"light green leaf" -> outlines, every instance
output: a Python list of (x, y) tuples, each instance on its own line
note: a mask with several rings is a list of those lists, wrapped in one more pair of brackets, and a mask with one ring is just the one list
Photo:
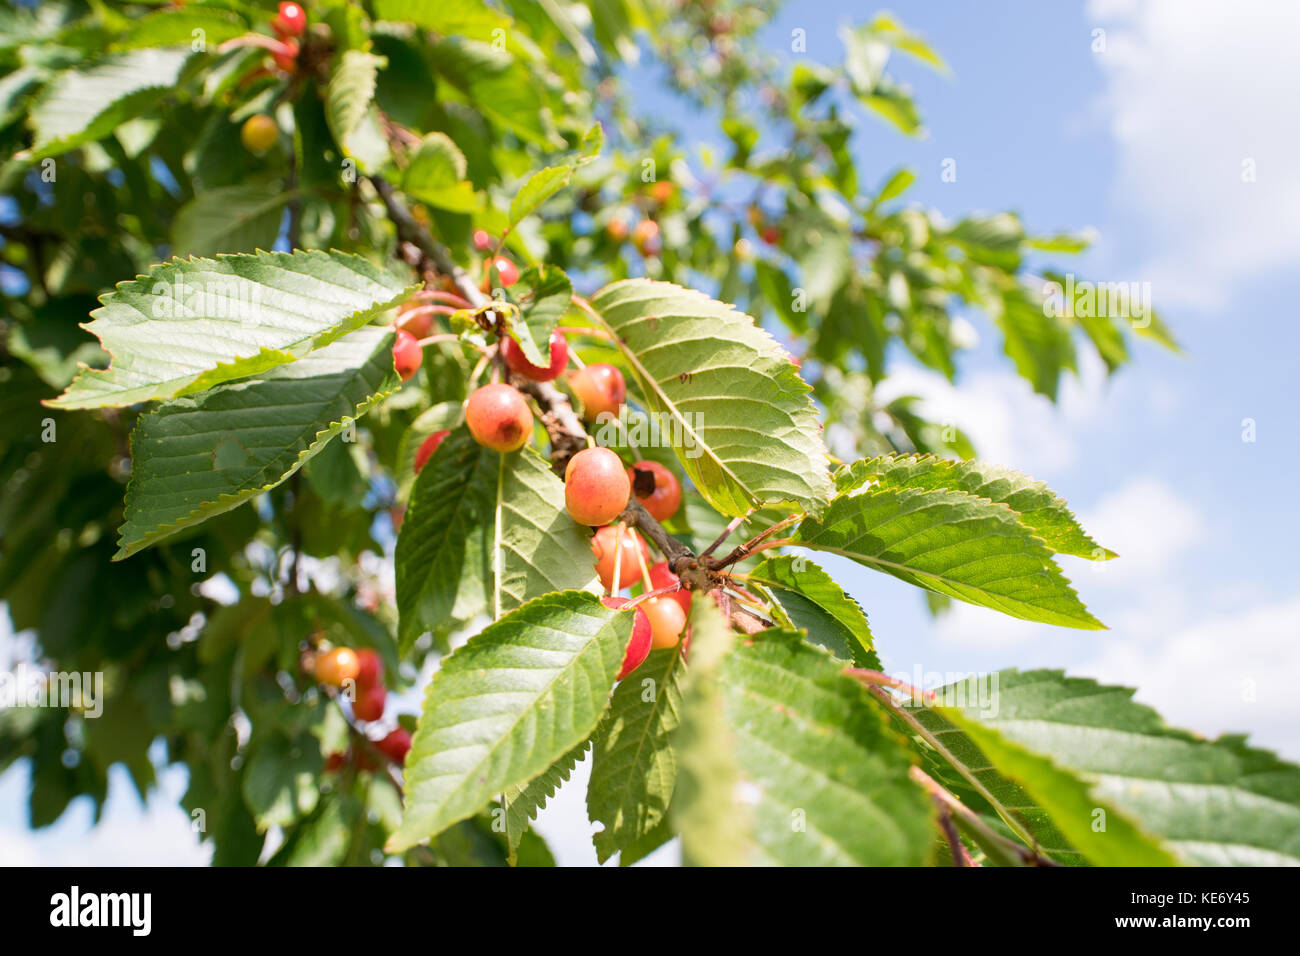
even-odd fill
[(31, 161), (62, 153), (86, 143), (98, 140), (129, 119), (141, 114), (174, 88), (190, 51), (144, 49), (106, 58), (90, 66), (65, 72), (55, 78), (31, 110), (30, 121), (35, 133), (33, 149), (22, 157)]
[(580, 149), (570, 158), (562, 163), (546, 167), (532, 174), (513, 199), (510, 206), (508, 225), (512, 230), (527, 216), (533, 213), (548, 199), (569, 183), (576, 169), (594, 159), (603, 147), (603, 130), (598, 124), (591, 127), (584, 136)]
[(677, 647), (653, 650), (644, 663), (619, 684), (612, 698), (610, 710), (595, 739), (591, 776), (587, 793), (588, 815), (592, 822), (605, 825), (593, 838), (600, 863), (646, 836), (666, 818), (676, 779), (676, 758), (669, 738), (679, 725), (684, 665), (680, 643)]
[(768, 557), (747, 574), (746, 584), (763, 587), (785, 612), (792, 625), (807, 632), (809, 640), (842, 659), (863, 667), (879, 670), (880, 664), (866, 616), (861, 607), (819, 566), (802, 556)]
[(401, 384), (393, 369), (391, 332), (377, 326), (362, 329), (296, 362), (274, 368), (258, 377), (222, 385), (197, 396), (174, 399), (140, 418), (132, 437), (132, 469), (117, 557), (122, 559), (180, 530), (222, 513), (281, 483), (318, 452), (340, 431)]
[(52, 407), (83, 408), (126, 405), (198, 392), (228, 380), (255, 375), (302, 356), (363, 325), (410, 294), (397, 279), (356, 256), (340, 252), (301, 251), (172, 261), (154, 266), (147, 275), (121, 284), (103, 297), (86, 328), (96, 335), (113, 360), (108, 370), (84, 370), (62, 395), (48, 403)]
[(466, 179), (467, 164), (464, 156), (451, 138), (439, 131), (426, 136), (411, 156), (409, 164), (403, 174), (402, 187), (404, 192), (427, 204), (454, 212), (473, 212), (483, 207), (483, 202)]
[(821, 517), (805, 519), (794, 534), (795, 543), (841, 555), (915, 585), (1027, 620), (1090, 629), (1104, 627), (1086, 609), (1052, 559), (1050, 551), (1008, 506), (956, 490), (870, 487), (857, 493), (836, 496)]
[(913, 170), (906, 168), (901, 168), (895, 172), (891, 176), (882, 187), (872, 203), (872, 209), (904, 193), (916, 179), (916, 175)]
[(325, 112), (327, 123), (338, 145), (367, 172), (382, 165), (389, 153), (374, 105), (374, 97), (378, 73), (387, 63), (385, 58), (358, 49), (348, 49), (341, 54), (331, 76), (325, 98)]
[(304, 731), (292, 739), (277, 733), (265, 738), (253, 746), (242, 780), (244, 800), (257, 822), (258, 830), (263, 831), (272, 826), (287, 826), (313, 811), (319, 798), (319, 779), (322, 767), (321, 755), (316, 739)]
[(1114, 552), (1101, 547), (1085, 533), (1063, 499), (1048, 489), (1045, 484), (1012, 469), (977, 461), (956, 461), (925, 455), (891, 455), (857, 461), (841, 469), (835, 476), (837, 491), (848, 492), (874, 481), (880, 487), (931, 490), (945, 488), (963, 491), (974, 496), (1005, 504), (1019, 515), (1019, 520), (1041, 538), (1053, 552), (1093, 559), (1109, 559), (1116, 556)]
[(508, 861), (512, 866), (517, 864), (520, 844), (539, 811), (544, 808), (547, 802), (570, 776), (577, 763), (582, 759), (589, 745), (589, 741), (585, 739), (541, 774), (525, 784), (507, 788), (502, 795)]
[(492, 39), (492, 30), (511, 26), (510, 17), (478, 0), (440, 0), (433, 2), (426, 0), (375, 0), (376, 17), (381, 20), (415, 23), (418, 27), (446, 35), (463, 35), (486, 41)]
[[(1092, 821), (1092, 808), (1112, 806), (1186, 863), (1205, 865), (1295, 865), (1300, 862), (1300, 769), (1231, 735), (1212, 741), (1168, 727), (1152, 709), (1132, 700), (1132, 689), (1101, 685), (1089, 679), (1065, 677), (1059, 670), (997, 673), (996, 696), (977, 697), (966, 681), (935, 692), (939, 700), (961, 706), (967, 723), (960, 731), (938, 727), (939, 739), (956, 750), (967, 739), (971, 722), (997, 734), (974, 740), (986, 760), (968, 752), (962, 761), (978, 769), (981, 782), (1000, 772), (1028, 790), (1037, 768), (1019, 753), (1004, 757), (1003, 746), (1020, 747), (1083, 779), (1090, 787), (1091, 806), (1054, 810), (1054, 822), (1063, 831)], [(1083, 852), (1099, 863), (1106, 849), (1086, 846), (1083, 834), (1073, 834)], [(1095, 836), (1120, 835), (1109, 814), (1106, 831)]]
[(271, 248), (278, 236), (284, 206), (290, 198), (278, 184), (262, 183), (243, 183), (198, 193), (177, 212), (172, 231), (173, 254), (180, 257), (191, 256), (211, 257), (223, 253), (248, 253)]
[(431, 55), (438, 73), (473, 101), (474, 106), (490, 119), (519, 136), (540, 146), (555, 147), (549, 114), (545, 109), (540, 91), (542, 85), (526, 64), (508, 50), (480, 40), (467, 38), (467, 33), (447, 35), (435, 44)]
[(463, 421), (463, 403), (450, 401), (439, 403), (423, 411), (402, 434), (399, 444), (393, 476), (399, 488), (399, 498), (408, 498), (416, 477), (415, 466), (415, 457), (422, 442), (435, 432), (444, 430), (451, 431)]
[(248, 32), (248, 22), (234, 11), (206, 7), (188, 6), (157, 10), (135, 21), (122, 38), (114, 42), (111, 49), (117, 51), (178, 45), (190, 46), (196, 40), (195, 31), (201, 31), (202, 41), (213, 48), (227, 40)]
[(540, 594), (563, 589), (598, 589), (587, 535), (564, 510), (563, 484), (542, 457), (530, 448), (503, 456), (476, 443), (462, 425), (443, 441), (417, 477), (396, 548), (396, 583), (400, 646), (406, 651), (425, 630), (443, 635), (483, 613), (497, 619)]
[(715, 509), (730, 516), (744, 515), (752, 506), (793, 500), (810, 513), (821, 511), (830, 489), (820, 423), (807, 386), (783, 349), (748, 316), (697, 292), (668, 283), (634, 279), (609, 284), (591, 300), (631, 368), (650, 411), (668, 416), (675, 451), (693, 483)]
[(604, 607), (594, 594), (570, 591), (544, 595), (498, 620), (446, 659), (430, 684), (406, 765), (403, 825), (388, 840), (389, 852), (400, 852), (483, 809), (497, 794), (535, 778), (594, 731), (605, 709), (631, 633), (632, 619)]

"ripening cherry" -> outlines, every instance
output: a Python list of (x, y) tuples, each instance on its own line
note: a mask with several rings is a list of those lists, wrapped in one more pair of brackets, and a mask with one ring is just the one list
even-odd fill
[(359, 667), (356, 682), (359, 689), (374, 686), (382, 683), (384, 668), (381, 656), (374, 649), (364, 648), (356, 652)]
[(518, 269), (512, 261), (504, 257), (499, 256), (489, 260), (485, 264), (485, 275), (482, 288), (486, 293), (492, 286), (492, 269), (495, 268), (500, 286), (507, 289), (518, 281), (519, 273)]
[(410, 749), (412, 740), (410, 732), (400, 727), (389, 732), (386, 736), (375, 743), (375, 747), (396, 764), (400, 766), (404, 763), (406, 756)]
[(307, 20), (305, 11), (299, 4), (291, 2), (280, 2), (277, 16), (273, 19), (272, 24), (274, 30), (281, 38), (301, 35), (305, 29)]
[(570, 461), (565, 472), (565, 505), (571, 517), (580, 524), (591, 526), (608, 525), (626, 508), (631, 489), (631, 482), (618, 455), (608, 448), (595, 447), (579, 451)]
[(619, 579), (615, 588), (613, 581), (618, 539), (616, 526), (607, 526), (597, 530), (592, 539), (592, 551), (597, 560), (595, 565), (599, 579), (606, 590), (620, 590), (629, 586), (641, 579), (642, 558), (648, 565), (650, 557), (647, 545), (634, 530), (625, 528), (621, 543), (622, 556), (619, 560)]
[(255, 114), (247, 119), (241, 128), (240, 137), (242, 144), (251, 152), (258, 155), (262, 155), (272, 148), (279, 140), (279, 130), (274, 120), (266, 114)]
[[(652, 632), (649, 620), (641, 608), (634, 608), (634, 620), (632, 633), (617, 680), (622, 680), (643, 663), (652, 647)], [(629, 599), (615, 596), (608, 596), (600, 599), (607, 608), (618, 609), (627, 604)]]
[(360, 665), (357, 655), (351, 648), (337, 647), (317, 655), (315, 660), (314, 673), (317, 682), (330, 686), (340, 687), (348, 680), (355, 680), (358, 674)]
[(675, 190), (675, 186), (673, 182), (665, 180), (654, 183), (650, 190), (651, 196), (655, 202), (662, 204), (667, 202), (673, 195)]
[(407, 330), (418, 339), (426, 338), (433, 330), (435, 319), (434, 315), (427, 311), (421, 311), (424, 307), (423, 303), (416, 301), (410, 301), (398, 307), (396, 317), (396, 325)]
[(782, 235), (780, 228), (774, 225), (770, 225), (763, 228), (761, 235), (762, 240), (769, 245), (776, 245), (780, 242)]
[(280, 50), (272, 51), (272, 58), (277, 67), (287, 73), (294, 73), (297, 68), (297, 59), (300, 49), (298, 41), (292, 38), (287, 38), (282, 41)]
[(607, 235), (616, 243), (622, 243), (627, 237), (629, 232), (629, 228), (625, 219), (620, 216), (609, 221), (606, 226)]
[(485, 252), (491, 249), (494, 244), (493, 238), (486, 230), (478, 229), (473, 233), (473, 244), (476, 249), (481, 252)]
[[(658, 462), (646, 460), (638, 462), (628, 469), (628, 476), (638, 500), (657, 521), (664, 522), (676, 513), (681, 504), (682, 492), (680, 483), (670, 469)], [(649, 494), (641, 494), (638, 490), (639, 485), (643, 487), (650, 484), (654, 485)], [(638, 472), (650, 477), (638, 477)]]
[(425, 438), (417, 449), (414, 462), (415, 471), (417, 475), (445, 438), (451, 433), (447, 430), (439, 430)]
[[(650, 566), (648, 588), (652, 590), (660, 590), (680, 583), (678, 576), (672, 572), (665, 560)], [(678, 601), (685, 615), (689, 614), (691, 599), (691, 592), (683, 587), (678, 590), (662, 596)]]
[(332, 752), (326, 758), (324, 765), (324, 772), (329, 773), (336, 772), (341, 769), (346, 762), (347, 758), (346, 754), (342, 752)]
[(358, 682), (356, 697), (352, 705), (353, 714), (358, 720), (369, 722), (380, 719), (383, 715), (386, 699), (386, 688), (381, 684), (375, 684), (368, 686), (363, 686)]
[(589, 421), (595, 421), (602, 413), (617, 414), (626, 397), (626, 383), (620, 370), (611, 364), (597, 363), (575, 371), (569, 378), (570, 386), (583, 405), (583, 417)]
[(423, 359), (423, 351), (414, 335), (405, 329), (399, 329), (396, 333), (396, 340), (393, 347), (394, 364), (399, 377), (404, 381), (411, 379), (419, 369)]
[(517, 390), (506, 384), (489, 384), (479, 388), (469, 397), (466, 407), (466, 423), (472, 435), (479, 444), (503, 453), (515, 451), (527, 443), (532, 435), (533, 417), (525, 400)]
[(641, 604), (650, 622), (652, 633), (652, 641), (654, 648), (668, 648), (676, 646), (686, 625), (686, 614), (677, 601), (667, 595), (648, 599)]
[(648, 256), (657, 254), (660, 249), (660, 228), (654, 220), (646, 219), (639, 222), (633, 230), (631, 238), (634, 245), (642, 254)]
[(553, 330), (548, 341), (549, 355), (549, 365), (545, 368), (534, 365), (528, 361), (521, 346), (512, 337), (506, 337), (502, 342), (502, 352), (507, 365), (513, 372), (535, 381), (551, 381), (558, 377), (568, 365), (568, 342), (560, 332)]

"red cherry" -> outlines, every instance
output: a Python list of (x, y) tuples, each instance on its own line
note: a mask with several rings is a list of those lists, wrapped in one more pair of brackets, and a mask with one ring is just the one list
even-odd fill
[(445, 438), (451, 433), (447, 430), (439, 430), (426, 437), (417, 449), (414, 462), (415, 471), (417, 475)]
[(327, 773), (337, 772), (345, 763), (347, 758), (345, 754), (341, 752), (332, 752), (327, 757), (324, 764), (324, 771)]
[[(658, 590), (675, 585), (680, 584), (680, 579), (669, 568), (667, 562), (660, 561), (649, 568), (649, 590)], [(677, 601), (685, 613), (689, 614), (691, 602), (691, 592), (683, 587), (678, 590), (664, 595)]]
[[(641, 562), (638, 558), (638, 550), (648, 566), (650, 556), (648, 547), (643, 539), (632, 529), (626, 529), (621, 542), (622, 558), (617, 557), (617, 529), (613, 526), (607, 526), (597, 530), (592, 539), (592, 550), (596, 560), (595, 568), (602, 585), (606, 590), (622, 590), (641, 579)], [(619, 579), (616, 587), (612, 587), (616, 560), (619, 564)]]
[(637, 472), (649, 473), (653, 478), (653, 491), (647, 495), (637, 494), (638, 500), (655, 519), (661, 522), (666, 520), (676, 513), (681, 504), (682, 494), (680, 483), (670, 469), (658, 462), (646, 460), (635, 464), (627, 471), (635, 493), (638, 484)]
[(394, 365), (399, 376), (403, 381), (407, 381), (415, 375), (422, 363), (423, 351), (414, 335), (403, 328), (396, 331), (396, 340), (393, 347)]
[(364, 648), (356, 652), (358, 663), (358, 672), (356, 678), (356, 682), (359, 689), (365, 689), (382, 683), (384, 668), (381, 656), (374, 649)]
[[(616, 680), (622, 680), (643, 663), (651, 649), (653, 637), (650, 620), (639, 606), (633, 610), (635, 614), (632, 634), (627, 647), (623, 663)], [(602, 603), (608, 608), (617, 609), (627, 604), (629, 599), (615, 596), (601, 598)]]
[(505, 338), (502, 343), (502, 351), (507, 365), (513, 372), (535, 381), (552, 381), (562, 373), (568, 364), (568, 350), (567, 341), (561, 333), (554, 331), (548, 340), (549, 356), (549, 366), (544, 368), (532, 364), (526, 357), (521, 346), (511, 337)]
[(396, 325), (407, 330), (418, 339), (426, 337), (431, 333), (434, 327), (434, 315), (428, 312), (418, 313), (425, 305), (418, 301), (412, 301), (398, 307), (396, 318)]
[(605, 412), (616, 416), (626, 397), (626, 383), (620, 370), (615, 366), (605, 363), (596, 363), (575, 371), (568, 379), (570, 386), (583, 405), (583, 417), (589, 421), (595, 421)]
[(570, 460), (565, 472), (565, 501), (568, 512), (578, 523), (591, 526), (605, 525), (614, 520), (625, 508), (631, 491), (631, 483), (620, 459), (616, 453), (606, 448), (595, 447), (581, 450)]
[(493, 238), (486, 230), (478, 229), (473, 233), (473, 245), (478, 251), (485, 252), (490, 250), (495, 244)]
[(761, 237), (764, 242), (770, 245), (775, 245), (780, 242), (782, 235), (781, 230), (775, 226), (767, 226), (762, 230)]
[(380, 719), (383, 715), (386, 699), (386, 690), (382, 684), (376, 684), (365, 687), (358, 684), (357, 695), (352, 705), (353, 715), (359, 720), (368, 722)]
[(411, 747), (412, 738), (410, 733), (404, 729), (399, 727), (390, 732), (386, 736), (375, 743), (375, 747), (382, 753), (399, 766), (404, 764), (405, 758)]
[(272, 23), (273, 28), (278, 35), (282, 37), (297, 36), (302, 34), (305, 29), (307, 20), (305, 11), (299, 4), (291, 2), (280, 2), (279, 11)]
[(469, 397), (466, 404), (466, 424), (471, 434), (478, 443), (499, 452), (506, 453), (514, 451), (527, 444), (532, 435), (534, 421), (531, 411), (520, 393), (511, 386), (497, 383), (482, 386)]
[(297, 58), (299, 51), (299, 44), (297, 40), (290, 38), (283, 40), (281, 50), (272, 51), (272, 58), (278, 68), (287, 73), (295, 73), (297, 66)]
[(519, 275), (518, 269), (512, 261), (504, 257), (498, 257), (485, 263), (485, 275), (484, 284), (485, 290), (491, 287), (491, 271), (494, 266), (501, 287), (510, 287), (518, 281)]

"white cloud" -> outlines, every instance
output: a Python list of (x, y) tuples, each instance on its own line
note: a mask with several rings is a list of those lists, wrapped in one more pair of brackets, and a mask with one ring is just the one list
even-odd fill
[(1132, 580), (1138, 577), (1167, 577), (1176, 561), (1189, 555), (1189, 549), (1204, 538), (1207, 528), (1199, 510), (1163, 479), (1150, 476), (1141, 476), (1132, 479), (1092, 508), (1082, 509), (1079, 521), (1094, 539), (1121, 556), (1123, 575), (1105, 575), (1106, 579)]
[[(1106, 51), (1095, 56), (1108, 88), (1096, 111), (1108, 122), (1118, 153), (1116, 200), (1135, 211), (1151, 233), (1148, 240), (1160, 253), (1141, 267), (1141, 279), (1151, 281), (1158, 302), (1214, 309), (1227, 301), (1230, 284), (1300, 263), (1300, 169), (1293, 160), (1300, 151), (1300, 127), (1288, 121), (1300, 92), (1300, 21), (1293, 0), (1095, 0), (1088, 6), (1091, 20), (1106, 31)], [(1255, 182), (1243, 182), (1244, 165), (1253, 164)]]

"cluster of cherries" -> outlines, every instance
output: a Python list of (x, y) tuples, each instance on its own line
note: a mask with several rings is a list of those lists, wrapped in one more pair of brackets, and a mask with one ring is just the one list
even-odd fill
[[(348, 647), (336, 647), (315, 655), (312, 674), (320, 684), (342, 689), (351, 682), (355, 691), (352, 703), (352, 713), (357, 720), (369, 723), (380, 720), (384, 715), (387, 692), (383, 680), (384, 669), (380, 655), (371, 649), (354, 650)], [(374, 748), (401, 767), (411, 746), (411, 734), (399, 726), (374, 743)], [(327, 758), (326, 769), (330, 771), (336, 770), (351, 759), (352, 754), (334, 753)], [(377, 769), (370, 764), (369, 755), (363, 752), (355, 755), (358, 766), (362, 769)]]
[[(306, 30), (307, 20), (305, 11), (300, 4), (292, 2), (280, 2), (277, 15), (272, 19), (272, 27), (278, 39), (274, 40), (258, 35), (249, 35), (269, 51), (276, 66), (286, 73), (296, 72), (300, 46), (298, 38)], [(270, 150), (279, 139), (279, 130), (274, 120), (268, 115), (259, 113), (249, 117), (241, 127), (240, 138), (244, 147), (254, 154), (261, 155)], [(258, 70), (249, 75), (263, 75), (268, 71)]]
[[(632, 494), (657, 521), (666, 521), (679, 510), (682, 499), (681, 484), (670, 469), (656, 461), (641, 461), (628, 468), (610, 448), (592, 447), (576, 453), (565, 470), (565, 508), (577, 523), (597, 528), (591, 543), (597, 574), (606, 591), (616, 592), (643, 581), (647, 592), (677, 586), (674, 592), (636, 600), (633, 633), (618, 679), (623, 678), (642, 663), (652, 648), (675, 647), (686, 627), (691, 598), (665, 561), (650, 566), (650, 549), (635, 530), (613, 526)], [(509, 384), (482, 385), (469, 396), (465, 408), (466, 426), (480, 445), (504, 453), (515, 451), (531, 440), (535, 418), (522, 394)], [(568, 375), (568, 386), (580, 401), (584, 418), (593, 422), (603, 413), (616, 414), (626, 398), (626, 382), (620, 370), (611, 364), (587, 364)], [(561, 377), (569, 363), (569, 347), (563, 334), (557, 330), (549, 337), (549, 363), (544, 367), (531, 364), (514, 338), (503, 337), (501, 345), (503, 359), (512, 373), (534, 381), (549, 382)], [(395, 367), (404, 381), (417, 374), (424, 354), (419, 340), (432, 330), (432, 317), (413, 307), (408, 321), (399, 310), (397, 340), (393, 348)], [(417, 449), (414, 465), (418, 474), (450, 432), (441, 429), (425, 438)], [(487, 265), (489, 276), (493, 269), (506, 287), (518, 280), (518, 272), (511, 260), (498, 256)], [(620, 608), (634, 600), (610, 595), (602, 600), (610, 608)], [(491, 238), (483, 233), (475, 235), (475, 246), (484, 251), (491, 247)]]

